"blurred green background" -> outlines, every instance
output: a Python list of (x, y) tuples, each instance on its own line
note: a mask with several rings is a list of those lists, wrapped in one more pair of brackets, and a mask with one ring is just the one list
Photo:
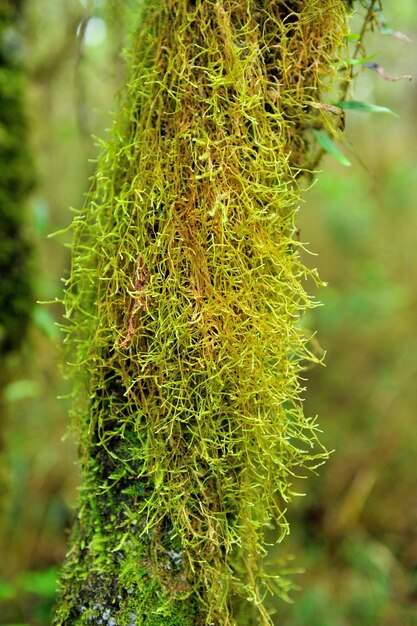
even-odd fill
[[(323, 443), (334, 453), (318, 473), (295, 486), (306, 495), (293, 501), (288, 513), (292, 533), (284, 543), (271, 551), (271, 560), (293, 556), (290, 569), (306, 571), (294, 574), (293, 604), (276, 603), (274, 621), (283, 626), (417, 626), (417, 429), (415, 425), (417, 355), (417, 101), (416, 80), (390, 82), (361, 67), (350, 98), (390, 107), (398, 116), (347, 112), (347, 142), (341, 148), (352, 162), (350, 169), (325, 155), (318, 181), (306, 194), (299, 215), (301, 238), (313, 254), (306, 254), (306, 263), (317, 268), (328, 286), (315, 293), (323, 305), (311, 311), (305, 326), (317, 331), (318, 349), (326, 352), (325, 366), (306, 371), (305, 412), (319, 416)], [(15, 37), (27, 74), (27, 107), (32, 130), (31, 143), (37, 170), (37, 186), (28, 205), (28, 228), (36, 253), (35, 289), (38, 301), (59, 299), (70, 261), (69, 231), (48, 239), (47, 234), (66, 229), (71, 221), (70, 206), (81, 207), (99, 146), (92, 136), (104, 137), (123, 81), (124, 66), (119, 54), (134, 27), (133, 0), (121, 3), (108, 0), (27, 0)], [(0, 597), (0, 624), (43, 626), (48, 624), (79, 482), (75, 443), (66, 434), (68, 427), (68, 389), (60, 371), (60, 303), (49, 305), (35, 305), (30, 331), (21, 352), (8, 357), (1, 427), (6, 445), (0, 455), (1, 471), (10, 488), (2, 495)], [(393, 76), (413, 73), (417, 63), (417, 5), (409, 0), (386, 1), (385, 18), (393, 29), (407, 34), (414, 42), (374, 32), (367, 36), (367, 51)]]

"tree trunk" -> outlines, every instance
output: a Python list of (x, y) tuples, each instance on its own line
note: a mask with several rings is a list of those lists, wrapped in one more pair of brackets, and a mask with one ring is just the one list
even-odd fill
[(302, 413), (300, 373), (306, 360), (315, 360), (298, 325), (303, 311), (314, 304), (302, 285), (306, 277), (318, 278), (300, 262), (294, 217), (301, 197), (300, 179), (318, 160), (312, 129), (337, 127), (338, 118), (325, 104), (325, 93), (337, 78), (335, 63), (347, 28), (342, 0), (156, 0), (145, 2), (143, 22), (130, 58), (131, 69), (122, 105), (99, 161), (93, 188), (83, 211), (76, 217), (73, 265), (66, 292), (69, 352), (75, 375), (74, 421), (79, 439), (83, 483), (53, 624), (164, 625), (271, 623), (263, 599), (267, 589), (284, 596), (287, 582), (276, 572), (264, 572), (265, 536), (273, 524), (277, 541), (288, 532), (284, 511), (292, 495), (292, 476), (320, 463), (325, 454), (316, 444), (316, 424)]
[(9, 0), (0, 0), (0, 192), (0, 355), (3, 356), (19, 348), (23, 339), (33, 303), (33, 294), (31, 280), (31, 248), (25, 233), (26, 218), (24, 204), (34, 181), (33, 164), (28, 148), (28, 126), (24, 106), (24, 76), (18, 60), (18, 51), (19, 45), (16, 27), (20, 3)]
[[(1, 418), (0, 431), (0, 457), (2, 457), (7, 446), (6, 438), (6, 417), (7, 409), (3, 392), (11, 377), (11, 370), (9, 356), (16, 353), (21, 346), (25, 336), (34, 300), (32, 284), (32, 249), (25, 232), (26, 221), (25, 202), (34, 181), (33, 165), (28, 145), (28, 127), (24, 105), (24, 78), (21, 66), (18, 60), (18, 37), (16, 27), (19, 14), (20, 4), (9, 0), (0, 0), (0, 414)], [(0, 518), (1, 522), (0, 545), (4, 539), (5, 522), (3, 515), (9, 490), (8, 463), (0, 458)]]

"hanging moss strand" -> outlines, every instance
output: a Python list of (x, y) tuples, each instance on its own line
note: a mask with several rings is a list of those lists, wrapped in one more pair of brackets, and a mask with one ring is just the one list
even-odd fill
[(265, 575), (266, 531), (275, 526), (278, 541), (289, 532), (284, 510), (293, 495), (293, 478), (320, 464), (326, 454), (317, 442), (317, 424), (303, 413), (301, 372), (307, 361), (316, 361), (298, 324), (303, 313), (315, 304), (304, 288), (307, 278), (319, 279), (300, 259), (294, 219), (301, 199), (300, 181), (318, 160), (311, 129), (337, 127), (338, 120), (322, 104), (337, 80), (336, 64), (347, 28), (342, 0), (156, 0), (145, 6), (143, 23), (130, 58), (130, 74), (122, 105), (108, 142), (104, 144), (93, 185), (85, 206), (75, 219), (72, 273), (66, 288), (69, 360), (75, 364), (74, 423), (79, 440), (83, 482), (54, 624), (175, 625), (237, 625), (237, 605), (257, 614), (254, 623), (271, 623), (263, 601), (267, 588), (285, 596), (287, 580)]

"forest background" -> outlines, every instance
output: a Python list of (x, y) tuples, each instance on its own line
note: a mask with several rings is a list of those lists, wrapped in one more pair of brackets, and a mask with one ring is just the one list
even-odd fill
[[(305, 413), (319, 416), (323, 443), (334, 452), (319, 473), (296, 486), (305, 496), (294, 501), (288, 513), (292, 533), (284, 543), (271, 550), (270, 560), (282, 563), (287, 559), (294, 579), (293, 604), (276, 603), (276, 623), (282, 626), (417, 626), (417, 488), (415, 408), (417, 404), (417, 265), (414, 258), (417, 247), (417, 81), (388, 81), (360, 65), (350, 98), (389, 107), (399, 116), (347, 112), (346, 142), (341, 148), (353, 164), (349, 169), (326, 154), (317, 183), (306, 193), (297, 224), (302, 242), (307, 242), (306, 264), (317, 268), (328, 285), (314, 294), (324, 305), (313, 310), (305, 321), (306, 328), (316, 331), (317, 351), (326, 352), (325, 366), (306, 371)], [(124, 64), (120, 54), (135, 26), (134, 0), (121, 3), (108, 0), (27, 0), (19, 31), (9, 33), (27, 69), (27, 108), (37, 183), (27, 205), (27, 229), (35, 251), (32, 266), (37, 301), (61, 299), (63, 277), (68, 276), (71, 209), (82, 205), (99, 147), (97, 137), (105, 137), (124, 79)], [(29, 333), (21, 352), (9, 358), (1, 421), (5, 446), (0, 456), (1, 472), (8, 484), (8, 495), (1, 511), (0, 624), (46, 626), (49, 622), (59, 568), (63, 560), (79, 482), (75, 445), (68, 433), (68, 388), (61, 371), (61, 305), (35, 305)], [(414, 41), (375, 32), (367, 34), (367, 53), (391, 75), (413, 74), (417, 63), (417, 4), (408, 0), (398, 0), (385, 6), (387, 24)], [(50, 239), (50, 232), (65, 231)]]

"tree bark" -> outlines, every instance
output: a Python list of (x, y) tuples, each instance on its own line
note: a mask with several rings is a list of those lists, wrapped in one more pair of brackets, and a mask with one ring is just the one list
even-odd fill
[(313, 128), (335, 130), (339, 119), (326, 105), (326, 93), (338, 78), (335, 65), (347, 30), (342, 0), (160, 0), (145, 3), (143, 22), (130, 58), (131, 69), (121, 108), (99, 161), (93, 188), (74, 224), (75, 238), (72, 273), (67, 285), (68, 344), (75, 376), (74, 422), (79, 440), (83, 482), (54, 621), (55, 625), (108, 624), (113, 626), (271, 623), (264, 597), (267, 590), (285, 596), (287, 581), (276, 572), (265, 571), (266, 534), (273, 524), (277, 541), (288, 532), (284, 511), (292, 495), (292, 477), (321, 462), (326, 453), (317, 445), (315, 421), (303, 415), (300, 375), (306, 360), (315, 360), (298, 325), (303, 311), (314, 305), (304, 288), (304, 279), (317, 276), (301, 264), (294, 217), (301, 197), (300, 180), (318, 160)]

